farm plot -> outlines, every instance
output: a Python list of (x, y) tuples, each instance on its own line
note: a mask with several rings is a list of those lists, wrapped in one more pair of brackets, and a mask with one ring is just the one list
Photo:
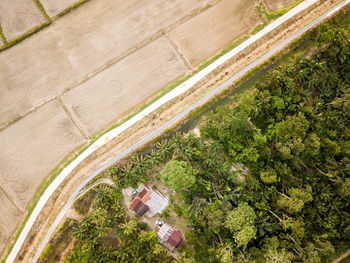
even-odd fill
[(54, 24), (13, 47), (0, 53), (0, 60), (7, 63), (0, 63), (0, 82), (2, 86), (0, 93), (0, 127), (4, 126), (18, 116), (22, 115), (32, 108), (53, 97), (94, 73), (111, 61), (116, 59), (127, 52), (135, 48), (143, 42), (148, 41), (154, 34), (163, 30), (180, 20), (203, 8), (215, 0), (178, 0), (174, 1), (162, 0), (157, 1), (121, 0), (112, 1), (108, 0), (91, 0), (79, 8), (57, 20)]
[(59, 0), (61, 1), (53, 0), (40, 0), (48, 15), (52, 17), (57, 15), (58, 14), (71, 6), (75, 3), (79, 1), (77, 0)]
[(86, 129), (88, 134), (92, 135), (105, 127), (112, 122), (121, 117), (128, 111), (149, 97), (186, 70), (185, 65), (166, 38), (163, 37), (154, 41), (118, 62), (89, 80), (64, 94), (63, 98), (63, 102), (73, 115)]
[(269, 11), (275, 11), (282, 8), (287, 6), (292, 3), (296, 1), (294, 0), (263, 0)]
[(17, 223), (20, 219), (22, 213), (13, 203), (9, 198), (4, 190), (0, 187), (0, 198), (1, 202), (0, 207), (0, 254), (1, 254), (9, 240), (9, 238), (15, 229)]
[(39, 25), (45, 21), (45, 18), (33, 0), (1, 0), (0, 9), (0, 23), (4, 34), (8, 41), (13, 39), (21, 35), (34, 27)]
[[(15, 207), (24, 212), (27, 205), (37, 188), (48, 173), (67, 155), (76, 147), (84, 142), (83, 137), (66, 114), (58, 101), (54, 100), (46, 104), (0, 132), (0, 185), (7, 197)], [(0, 196), (0, 206), (1, 218), (14, 213), (6, 203), (2, 196)], [(12, 230), (3, 232), (0, 224), (0, 231), (5, 237), (1, 238), (9, 238), (11, 233), (18, 221), (12, 219), (6, 227)], [(5, 244), (8, 242), (0, 242)]]
[(248, 32), (259, 22), (259, 19), (255, 7), (258, 1), (254, 0), (241, 0), (235, 1), (229, 0), (225, 0), (220, 3), (181, 25), (170, 32), (170, 36), (178, 45), (193, 66), (197, 66), (201, 62), (214, 54), (229, 43)]

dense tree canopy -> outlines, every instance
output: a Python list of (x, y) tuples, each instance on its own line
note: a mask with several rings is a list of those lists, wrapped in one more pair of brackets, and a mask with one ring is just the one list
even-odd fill
[[(201, 125), (201, 138), (191, 133), (184, 135), (178, 133), (158, 143), (149, 155), (132, 158), (133, 162), (113, 171), (117, 189), (127, 186), (159, 177), (158, 170), (167, 187), (179, 192), (171, 203), (177, 215), (185, 218), (189, 230), (185, 234), (187, 247), (180, 252), (179, 262), (249, 263), (298, 262), (316, 263), (325, 262), (340, 247), (347, 247), (350, 242), (350, 140), (350, 32), (336, 23), (328, 23), (313, 32), (311, 41), (305, 52), (282, 62), (262, 79), (251, 92), (235, 97), (227, 104), (216, 108), (205, 117)], [(101, 189), (96, 196), (97, 209), (79, 222), (75, 234), (78, 244), (68, 258), (68, 262), (91, 262), (94, 255), (94, 262), (167, 262), (172, 260), (157, 244), (154, 234), (141, 230), (136, 220), (127, 218), (110, 190)], [(102, 242), (104, 237), (111, 234), (114, 227), (119, 239), (117, 248), (112, 249)], [(139, 259), (133, 261), (129, 257)]]
[(161, 173), (163, 179), (167, 186), (172, 189), (176, 191), (178, 191), (191, 188), (194, 185), (195, 181), (195, 177), (196, 171), (192, 168), (190, 163), (184, 161), (180, 161), (174, 160), (167, 163), (164, 169)]

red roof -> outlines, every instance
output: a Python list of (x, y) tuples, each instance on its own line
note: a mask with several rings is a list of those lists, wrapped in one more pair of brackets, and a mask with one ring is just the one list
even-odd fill
[(130, 205), (130, 207), (133, 211), (134, 209), (138, 204), (140, 202), (141, 202), (140, 198), (138, 197), (134, 199)]
[(135, 213), (137, 213), (137, 215), (142, 216), (149, 210), (149, 207), (145, 204), (140, 201), (133, 210), (134, 210)]
[(139, 195), (139, 198), (143, 198), (143, 196), (147, 193), (147, 189), (145, 188), (139, 193), (138, 197)]
[[(147, 189), (146, 190), (142, 197), (140, 196), (141, 199), (143, 203), (145, 203), (150, 200), (150, 195), (151, 197), (152, 191)], [(142, 191), (143, 192), (145, 189)]]
[(173, 247), (177, 247), (180, 243), (182, 240), (182, 233), (180, 231), (176, 230), (170, 235), (170, 236), (168, 240), (167, 239), (167, 243), (168, 243)]

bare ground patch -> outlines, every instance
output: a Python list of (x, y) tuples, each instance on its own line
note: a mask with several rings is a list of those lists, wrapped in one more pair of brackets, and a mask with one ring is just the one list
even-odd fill
[[(65, 90), (74, 88), (77, 84), (94, 75), (130, 52), (151, 41), (153, 37), (158, 37), (163, 31), (193, 14), (200, 11), (215, 0), (180, 0), (172, 1), (162, 0), (158, 1), (120, 0), (91, 0), (72, 12), (55, 21), (52, 25), (13, 47), (0, 53), (0, 60), (6, 63), (0, 63), (0, 82), (2, 86), (0, 93), (0, 127), (4, 127), (18, 116), (22, 116), (45, 101), (60, 94)], [(5, 0), (9, 3), (13, 0)], [(154, 49), (154, 53), (160, 51)]]
[(6, 245), (8, 242), (10, 237), (15, 229), (15, 228), (17, 224), (16, 224), (20, 219), (22, 215), (22, 213), (13, 203), (9, 198), (7, 193), (4, 192), (2, 188), (0, 188), (0, 198), (1, 202), (0, 209), (0, 254), (5, 249)]
[(231, 42), (241, 36), (247, 33), (260, 21), (255, 8), (257, 1), (255, 0), (241, 0), (235, 1), (229, 0), (225, 0), (220, 3), (174, 29), (170, 34), (171, 39), (177, 44), (193, 66), (197, 66), (201, 62), (211, 56)]
[(52, 17), (55, 16), (61, 12), (68, 8), (80, 0), (58, 0), (60, 1), (54, 0), (40, 0), (48, 15)]
[(87, 133), (91, 136), (107, 126), (109, 124), (122, 116), (132, 108), (139, 104), (184, 72), (186, 68), (183, 62), (166, 38), (163, 37), (152, 42), (146, 46), (136, 51), (74, 89), (64, 94), (63, 98), (63, 102), (72, 113), (77, 120), (87, 129)]
[(292, 3), (296, 1), (294, 0), (263, 0), (267, 7), (269, 11), (275, 11), (282, 8), (287, 6)]
[[(6, 193), (12, 204), (20, 210), (22, 214), (32, 197), (36, 189), (40, 184), (44, 178), (51, 170), (58, 163), (76, 147), (83, 143), (84, 139), (72, 122), (66, 115), (59, 103), (55, 100), (47, 104), (0, 132), (0, 183), (1, 187)], [(12, 232), (19, 222), (19, 218), (17, 216), (5, 223), (6, 231), (2, 231), (0, 226), (0, 232), (4, 237), (8, 241)], [(13, 213), (11, 208), (7, 205), (2, 194), (0, 197), (0, 207), (1, 215), (0, 219), (4, 220)], [(8, 242), (0, 242), (2, 244)]]
[(0, 9), (0, 23), (4, 34), (7, 40), (11, 40), (19, 36), (45, 21), (45, 18), (33, 0), (1, 0)]

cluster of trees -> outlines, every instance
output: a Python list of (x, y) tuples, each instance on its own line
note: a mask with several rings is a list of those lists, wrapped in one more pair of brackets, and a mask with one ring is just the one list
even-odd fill
[[(256, 87), (255, 92), (235, 97), (229, 104), (217, 108), (207, 116), (201, 126), (201, 138), (192, 133), (184, 134), (177, 133), (170, 138), (162, 140), (150, 153), (144, 156), (133, 155), (132, 160), (122, 167), (111, 167), (109, 172), (116, 182), (116, 190), (100, 190), (96, 197), (96, 208), (77, 224), (76, 236), (78, 244), (68, 258), (68, 262), (170, 262), (172, 258), (156, 243), (155, 233), (142, 231), (135, 219), (128, 219), (119, 203), (121, 188), (162, 177), (167, 186), (178, 193), (172, 206), (177, 214), (185, 217), (191, 228), (185, 234), (187, 247), (182, 250), (178, 261), (183, 263), (202, 262), (232, 263), (237, 262), (255, 263), (274, 262), (305, 262), (312, 263), (325, 262), (339, 246), (348, 246), (350, 239), (350, 71), (350, 31), (337, 25), (326, 24), (319, 29), (312, 56), (301, 56), (281, 65), (266, 76)], [(117, 247), (108, 246), (105, 237), (112, 235), (117, 236)]]
[(144, 230), (148, 227), (145, 223), (139, 222), (138, 218), (128, 218), (123, 207), (120, 203), (121, 196), (121, 192), (116, 189), (106, 185), (101, 185), (96, 191), (97, 193), (94, 200), (93, 208), (81, 221), (77, 222), (73, 220), (70, 222), (74, 228), (74, 236), (77, 242), (70, 254), (64, 261), (69, 263), (126, 262), (134, 263), (139, 262), (173, 262), (173, 259), (159, 243), (155, 232), (149, 232)]

